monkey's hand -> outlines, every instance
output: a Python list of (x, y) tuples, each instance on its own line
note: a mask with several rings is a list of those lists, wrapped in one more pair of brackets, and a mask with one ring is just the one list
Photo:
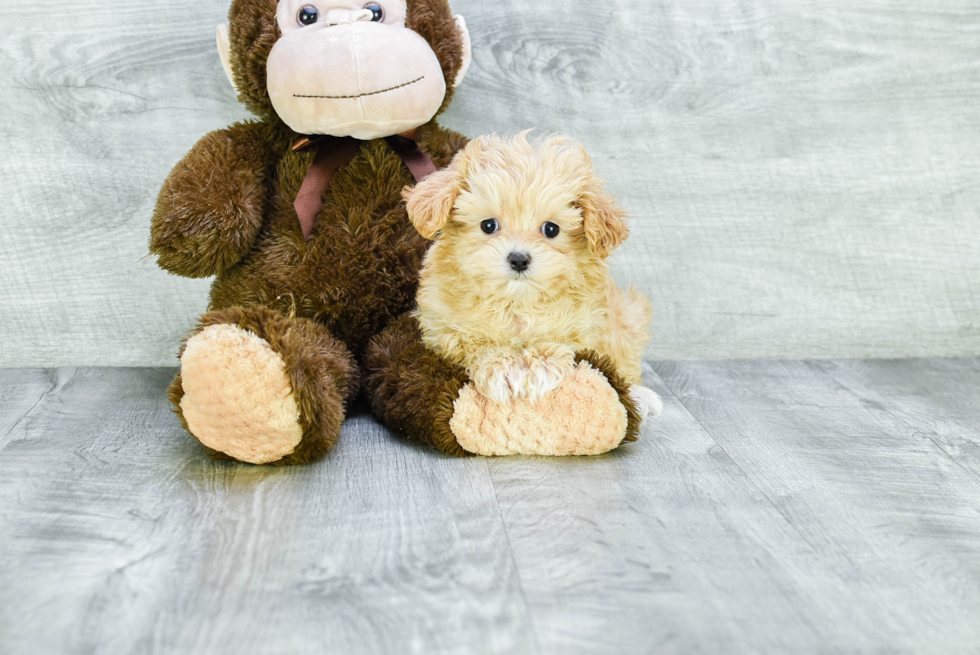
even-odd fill
[(560, 386), (564, 379), (571, 374), (575, 364), (574, 352), (568, 347), (555, 344), (546, 344), (518, 352), (502, 349), (483, 352), (468, 369), (468, 373), (476, 389), (492, 401), (502, 404), (517, 398), (525, 398), (533, 403)]
[(152, 220), (150, 250), (157, 255), (160, 266), (173, 273), (188, 277), (207, 277), (215, 275), (237, 263), (251, 249), (263, 223), (268, 195), (267, 179), (271, 161), (269, 128), (261, 123), (242, 123), (227, 129), (214, 132), (204, 137), (172, 171), (160, 192)]

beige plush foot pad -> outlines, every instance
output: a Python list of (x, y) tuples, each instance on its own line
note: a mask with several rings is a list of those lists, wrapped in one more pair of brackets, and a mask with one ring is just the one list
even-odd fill
[(250, 332), (233, 325), (213, 325), (189, 339), (181, 359), (181, 375), (184, 393), (180, 408), (192, 434), (204, 445), (246, 463), (263, 464), (275, 462), (292, 453), (302, 439), (298, 407), (281, 357), (262, 339)]
[(544, 456), (585, 456), (602, 454), (619, 446), (625, 436), (628, 422), (627, 413), (616, 392), (601, 373), (582, 361), (559, 388), (533, 404), (523, 398), (503, 405), (494, 403), (468, 385), (460, 392), (450, 426), (460, 445), (469, 452), (486, 456), (531, 455)]

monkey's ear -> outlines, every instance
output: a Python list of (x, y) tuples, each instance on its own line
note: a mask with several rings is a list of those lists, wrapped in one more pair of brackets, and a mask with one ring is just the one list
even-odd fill
[(455, 202), (459, 194), (457, 182), (457, 168), (451, 164), (448, 168), (439, 171), (429, 176), (413, 188), (403, 189), (403, 197), (406, 201), (409, 218), (417, 230), (425, 239), (434, 240), (449, 220)]
[(234, 79), (231, 63), (231, 50), (229, 34), (229, 24), (222, 24), (217, 27), (217, 43), (219, 56), (224, 70), (229, 81), (234, 89), (238, 92)]
[(464, 79), (469, 69), (472, 62), (472, 48), (470, 35), (463, 15), (455, 15), (454, 18), (462, 39), (462, 62), (459, 70), (453, 83), (453, 87), (458, 86)]
[(584, 228), (590, 250), (599, 257), (605, 258), (629, 236), (629, 229), (626, 221), (627, 213), (617, 205), (615, 200), (603, 190), (600, 181), (594, 178), (579, 200), (578, 205), (582, 210)]

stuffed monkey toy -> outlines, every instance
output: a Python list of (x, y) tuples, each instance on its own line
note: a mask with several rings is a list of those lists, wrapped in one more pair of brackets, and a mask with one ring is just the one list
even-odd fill
[(322, 457), (336, 444), (347, 407), (364, 392), (379, 420), (449, 454), (498, 454), (503, 440), (519, 446), (508, 451), (547, 454), (594, 454), (635, 439), (640, 421), (626, 384), (608, 362), (592, 353), (581, 353), (591, 374), (569, 380), (552, 396), (548, 410), (492, 404), (471, 389), (466, 373), (425, 349), (412, 311), (421, 262), (428, 245), (408, 220), (401, 190), (447, 164), (467, 140), (435, 123), (470, 64), (470, 43), (465, 21), (452, 15), (447, 0), (387, 0), (365, 3), (335, 0), (233, 0), (228, 24), (217, 29), (221, 60), (244, 105), (259, 118), (206, 135), (174, 169), (161, 190), (152, 221), (150, 247), (164, 270), (187, 277), (214, 277), (209, 308), (180, 350), (181, 369), (168, 394), (184, 426), (214, 457), (258, 464), (300, 464)]

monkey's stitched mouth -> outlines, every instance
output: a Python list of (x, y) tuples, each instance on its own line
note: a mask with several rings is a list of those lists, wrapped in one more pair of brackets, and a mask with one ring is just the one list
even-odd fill
[(326, 96), (328, 95), (305, 95), (293, 94), (297, 98), (320, 99), (354, 99), (382, 94), (409, 86), (425, 79), (424, 75), (414, 80), (382, 90), (354, 95)]

